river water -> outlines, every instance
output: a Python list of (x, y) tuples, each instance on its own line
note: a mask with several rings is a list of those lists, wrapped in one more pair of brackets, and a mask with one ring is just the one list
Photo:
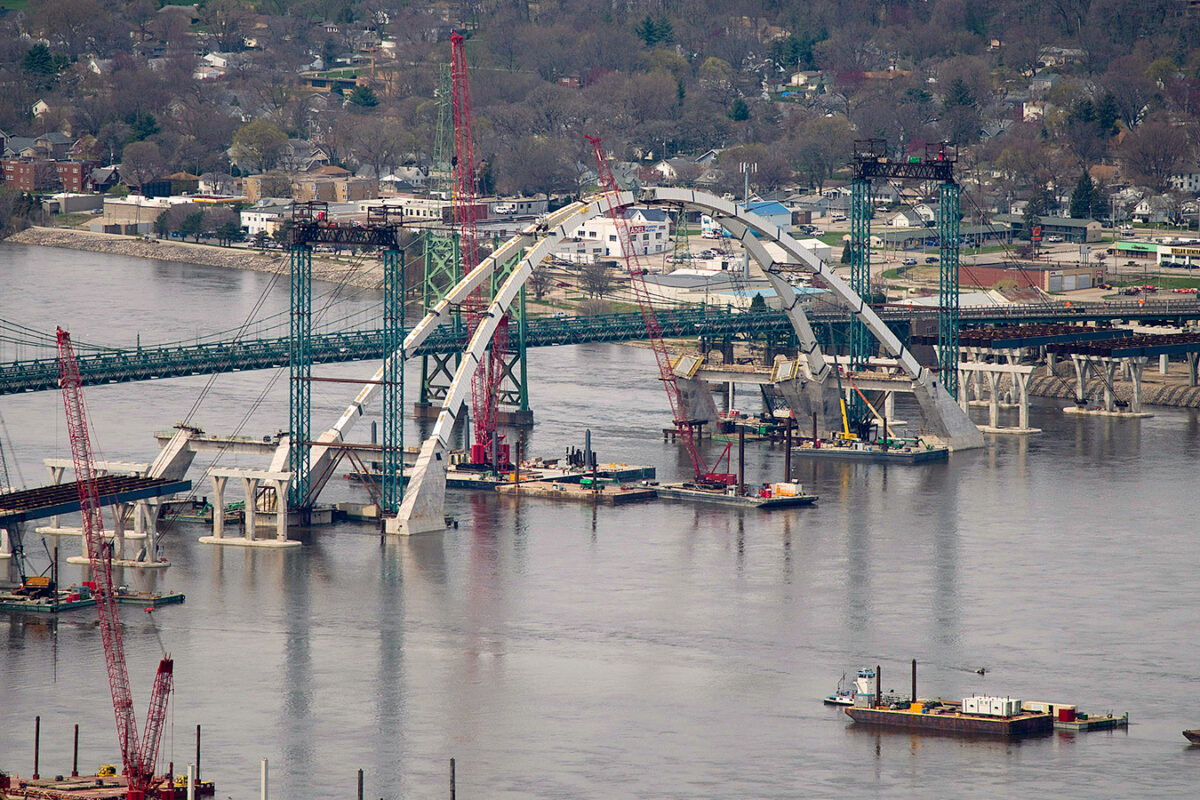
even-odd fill
[[(598, 509), (464, 493), (448, 494), (461, 526), (442, 535), (382, 541), (372, 525), (347, 523), (300, 533), (306, 547), (281, 552), (215, 548), (197, 543), (203, 527), (176, 525), (166, 543), (173, 567), (153, 579), (125, 570), (126, 584), (184, 591), (188, 601), (156, 612), (154, 622), (175, 660), (176, 688), (163, 752), (180, 773), (194, 756), (194, 725), (204, 724), (203, 776), (217, 781), (218, 797), (257, 798), (260, 759), (269, 758), (272, 797), (354, 798), (357, 769), (364, 769), (367, 798), (445, 797), (452, 756), (462, 796), (491, 798), (854, 797), (1195, 796), (1200, 749), (1190, 749), (1179, 730), (1199, 726), (1196, 628), (1200, 594), (1191, 493), (1195, 491), (1200, 432), (1195, 412), (1164, 409), (1139, 422), (1063, 417), (1057, 404), (1040, 404), (1031, 413), (1041, 436), (989, 438), (987, 448), (953, 455), (948, 464), (913, 467), (797, 463), (798, 478), (822, 498), (813, 508), (767, 514), (664, 503)], [(272, 280), (266, 275), (6, 244), (0, 247), (0, 318), (49, 332), (62, 323), (81, 341), (121, 345), (187, 338), (240, 325)], [(99, 632), (91, 610), (63, 614), (57, 622), (0, 614), (1, 769), (31, 774), (34, 715), (42, 716), (42, 774), (70, 772), (72, 724), (81, 724), (81, 770), (118, 760)], [(528, 360), (536, 422), (526, 452), (558, 457), (590, 427), (601, 460), (656, 464), (661, 479), (684, 474), (687, 459), (657, 434), (669, 417), (650, 351), (597, 344), (538, 350)], [(919, 659), (920, 695), (953, 698), (980, 692), (1079, 704), (1083, 710), (1131, 712), (1130, 730), (1003, 743), (863, 730), (820, 702), (845, 671), (881, 663), (886, 688), (906, 689), (910, 658)], [(87, 399), (99, 450), (108, 459), (150, 460), (154, 433), (188, 416), (208, 377), (88, 388)], [(214, 433), (266, 434), (287, 425), (287, 382), (266, 371), (219, 376), (191, 421)], [(43, 456), (69, 456), (58, 395), (0, 397), (6, 452), (29, 486), (44, 482)], [(134, 607), (121, 608), (138, 712), (145, 708), (159, 645), (149, 619)], [(314, 431), (333, 422), (355, 389), (328, 382), (314, 385)], [(750, 480), (779, 479), (784, 455), (763, 444), (746, 453)], [(368, 501), (365, 491), (338, 479), (323, 499)], [(373, 364), (318, 366), (319, 376), (367, 376)], [(268, 291), (261, 316), (287, 310), (287, 283)], [(379, 302), (359, 292), (346, 307)], [(195, 481), (210, 457), (197, 456)]]

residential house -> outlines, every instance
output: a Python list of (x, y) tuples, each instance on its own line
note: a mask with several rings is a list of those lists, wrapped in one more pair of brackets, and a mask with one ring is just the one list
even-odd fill
[(1200, 166), (1195, 166), (1190, 171), (1182, 172), (1172, 176), (1169, 181), (1173, 189), (1184, 192), (1193, 193), (1200, 193)]
[(55, 162), (43, 159), (5, 158), (0, 163), (3, 168), (5, 186), (28, 192), (40, 192), (58, 189), (60, 185)]
[(118, 185), (120, 181), (118, 167), (114, 166), (108, 166), (106, 167), (98, 167), (91, 170), (89, 177), (89, 184), (94, 191), (101, 192), (105, 192), (114, 186)]
[(38, 99), (31, 107), (31, 113), (36, 119), (50, 112), (51, 108), (47, 102), (43, 99)]
[(1047, 93), (1062, 80), (1062, 76), (1056, 73), (1050, 72), (1040, 72), (1030, 80), (1029, 89), (1032, 95), (1039, 96)]
[(254, 237), (261, 233), (271, 237), (284, 223), (292, 218), (292, 203), (290, 199), (272, 198), (266, 198), (240, 212), (240, 226), (245, 229), (248, 236)]
[(912, 228), (931, 227), (936, 223), (937, 215), (936, 205), (922, 203), (900, 211), (887, 221), (888, 226), (901, 228)]
[(1133, 221), (1144, 224), (1160, 224), (1168, 222), (1173, 212), (1172, 204), (1168, 197), (1146, 194), (1134, 207), (1132, 211)]

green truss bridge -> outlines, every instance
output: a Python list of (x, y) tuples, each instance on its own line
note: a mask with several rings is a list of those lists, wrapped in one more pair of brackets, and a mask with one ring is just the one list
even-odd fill
[[(153, 380), (194, 375), (285, 367), (289, 360), (289, 338), (253, 338), (125, 349), (99, 349), (78, 354), (79, 366), (85, 385)], [(1200, 301), (1192, 298), (1070, 307), (1048, 304), (961, 310), (960, 319), (963, 324), (1027, 324), (1043, 322), (1106, 322), (1116, 319), (1179, 324), (1200, 318)], [(792, 328), (781, 311), (752, 312), (705, 308), (657, 311), (664, 337), (722, 339), (736, 337), (768, 337), (783, 345), (793, 342)], [(524, 329), (526, 347), (642, 340), (646, 334), (640, 313), (624, 313), (583, 317), (530, 317)], [(313, 335), (313, 363), (329, 363), (383, 359), (383, 337), (381, 329), (355, 329)], [(0, 362), (0, 395), (58, 389), (58, 365), (55, 357)], [(904, 340), (915, 323), (937, 324), (937, 309), (891, 306), (880, 309), (880, 315)], [(843, 347), (850, 315), (841, 309), (810, 314), (812, 325), (825, 346)], [(430, 335), (411, 356), (462, 351), (466, 341), (465, 331), (446, 325)]]

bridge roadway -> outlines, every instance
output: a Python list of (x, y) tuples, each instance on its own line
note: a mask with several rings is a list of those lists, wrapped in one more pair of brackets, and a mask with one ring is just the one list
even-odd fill
[[(196, 344), (104, 350), (77, 354), (84, 385), (128, 382), (237, 371), (275, 368), (287, 365), (289, 358), (288, 337), (201, 342)], [(964, 309), (960, 312), (961, 323), (973, 325), (1067, 322), (1107, 322), (1113, 319), (1177, 325), (1200, 318), (1200, 298), (1189, 296), (1185, 298), (1084, 305), (1040, 304)], [(710, 308), (655, 311), (665, 337), (672, 338), (768, 334), (790, 338), (793, 329), (782, 311), (749, 312)], [(526, 347), (644, 340), (645, 329), (639, 312), (583, 317), (531, 317), (526, 326)], [(324, 363), (382, 359), (383, 349), (382, 330), (351, 330), (313, 335), (313, 362)], [(0, 363), (0, 395), (57, 389), (59, 376), (57, 358), (40, 358)], [(466, 343), (465, 331), (445, 325), (437, 330), (410, 356), (461, 351)], [(937, 309), (892, 305), (878, 308), (881, 318), (894, 328), (908, 328), (917, 321), (936, 322)], [(847, 324), (850, 312), (838, 309), (808, 315), (819, 338), (832, 326)]]

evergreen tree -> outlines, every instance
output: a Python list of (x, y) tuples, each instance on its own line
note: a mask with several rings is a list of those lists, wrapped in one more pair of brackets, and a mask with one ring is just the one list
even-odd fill
[(1079, 219), (1091, 217), (1097, 204), (1097, 194), (1095, 186), (1088, 172), (1085, 170), (1080, 177), (1070, 199), (1070, 217)]
[(372, 108), (378, 105), (378, 97), (372, 88), (368, 86), (356, 86), (351, 92), (348, 97), (348, 102), (354, 105), (364, 108)]
[(840, 260), (840, 264), (847, 265), (851, 264), (852, 260), (851, 247), (848, 239), (844, 244), (844, 245)]
[(956, 78), (951, 83), (944, 99), (944, 105), (946, 109), (957, 107), (969, 107), (975, 105), (976, 100), (973, 94), (962, 78)]
[(731, 105), (730, 110), (728, 115), (730, 119), (736, 122), (748, 121), (750, 115), (749, 108), (745, 101), (740, 97), (735, 99)]

